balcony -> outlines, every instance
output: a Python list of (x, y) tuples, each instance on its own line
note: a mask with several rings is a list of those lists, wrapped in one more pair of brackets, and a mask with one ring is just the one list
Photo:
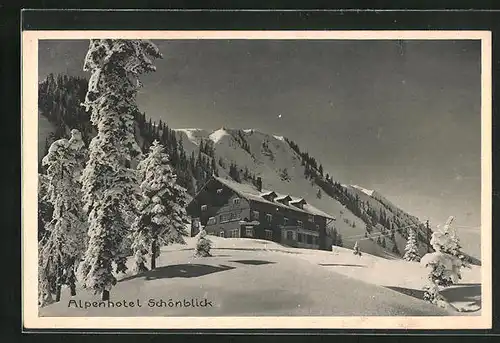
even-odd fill
[[(319, 234), (315, 231), (308, 230), (300, 228), (296, 226), (280, 226), (281, 232), (281, 243), (291, 247), (313, 249), (319, 249)], [(308, 242), (303, 241), (306, 236), (313, 236), (312, 241)], [(301, 237), (302, 241), (298, 239)]]

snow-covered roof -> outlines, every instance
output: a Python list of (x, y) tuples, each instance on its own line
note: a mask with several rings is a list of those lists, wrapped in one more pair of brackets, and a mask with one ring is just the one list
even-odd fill
[(266, 192), (262, 192), (260, 195), (260, 196), (265, 197), (273, 195), (275, 197), (277, 197), (277, 194), (273, 191), (264, 191)]
[(283, 195), (276, 197), (275, 200), (279, 201), (286, 200), (290, 201), (293, 200), (290, 195)]
[(297, 198), (293, 199), (289, 202), (292, 204), (296, 204), (300, 203), (305, 204), (307, 203), (305, 199), (301, 198)]
[(286, 194), (280, 194), (273, 191), (268, 190), (264, 190), (260, 193), (258, 189), (249, 184), (239, 183), (232, 180), (214, 176), (214, 180), (215, 179), (226, 186), (231, 189), (242, 197), (252, 201), (269, 204), (275, 206), (299, 212), (310, 214), (327, 218), (335, 220), (336, 218), (308, 204), (302, 209), (296, 207), (291, 205), (286, 205), (282, 203), (278, 202), (273, 202), (269, 201), (262, 197), (263, 195), (268, 194), (268, 195), (273, 193), (277, 195), (278, 198), (283, 198), (289, 197), (292, 199), (289, 203), (296, 202), (294, 203), (302, 202), (306, 201), (302, 198), (293, 198)]

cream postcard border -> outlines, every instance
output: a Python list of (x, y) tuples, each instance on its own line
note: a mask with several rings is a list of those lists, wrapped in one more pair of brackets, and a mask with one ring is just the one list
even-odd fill
[[(119, 329), (213, 329), (279, 328), (286, 329), (306, 328), (311, 329), (333, 328), (354, 329), (486, 329), (492, 327), (492, 206), (491, 202), (492, 182), (492, 97), (491, 31), (486, 31), (22, 31), (22, 80), (21, 84), (22, 104), (21, 124), (22, 140), (22, 257), (22, 302), (23, 326), (28, 329), (46, 328), (51, 329), (96, 329), (100, 328)], [(481, 72), (481, 116), (482, 120), (481, 175), (482, 179), (481, 202), (482, 316), (422, 317), (242, 317), (38, 317), (37, 292), (37, 166), (38, 114), (37, 94), (38, 76), (38, 40), (55, 39), (87, 39), (91, 38), (158, 39), (287, 39), (374, 40), (404, 39), (409, 40), (457, 40), (472, 39), (481, 40), (482, 67)]]

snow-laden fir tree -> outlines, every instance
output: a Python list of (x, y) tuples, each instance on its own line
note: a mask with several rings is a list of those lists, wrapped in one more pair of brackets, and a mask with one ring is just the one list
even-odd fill
[(45, 225), (46, 232), (39, 244), (39, 292), (41, 306), (51, 301), (53, 292), (55, 295), (55, 301), (60, 301), (61, 287), (65, 284), (71, 288), (71, 295), (76, 295), (75, 280), (75, 270), (85, 249), (87, 222), (86, 216), (82, 209), (82, 197), (80, 179), (86, 160), (86, 149), (78, 130), (73, 129), (69, 140), (61, 139), (54, 142), (50, 147), (48, 153), (42, 160), (43, 165), (46, 169), (46, 174), (43, 178), (46, 188), (45, 200), (53, 206), (52, 220)]
[(79, 270), (79, 275), (84, 286), (102, 294), (102, 300), (109, 300), (109, 290), (117, 283), (113, 271), (113, 263), (117, 273), (126, 271), (124, 247), (124, 242), (134, 218), (134, 207), (138, 194), (136, 171), (130, 168), (133, 160), (142, 154), (134, 136), (134, 114), (139, 112), (136, 102), (136, 94), (141, 85), (139, 75), (156, 70), (151, 59), (161, 57), (159, 50), (152, 42), (140, 40), (96, 39), (91, 41), (84, 63), (84, 70), (91, 72), (88, 89), (84, 105), (91, 114), (91, 122), (97, 129), (97, 134), (92, 140), (89, 146), (89, 159), (82, 177), (85, 207), (89, 217), (89, 243)]
[(423, 265), (428, 269), (428, 283), (424, 288), (424, 298), (433, 303), (438, 303), (441, 299), (439, 292), (439, 286), (446, 287), (458, 282), (461, 278), (461, 267), (465, 265), (461, 257), (459, 242), (455, 232), (451, 227), (451, 223), (454, 217), (450, 217), (443, 228), (436, 231), (432, 234), (431, 243), (435, 252), (424, 255), (420, 262)]
[(428, 269), (428, 281), (424, 288), (424, 299), (435, 304), (439, 304), (443, 299), (439, 293), (439, 287), (446, 287), (459, 281), (459, 272), (461, 265), (461, 261), (452, 255), (440, 252), (432, 252), (434, 253), (429, 253), (423, 256), (420, 263)]
[(405, 253), (403, 257), (404, 260), (408, 261), (412, 261), (419, 262), (420, 260), (420, 256), (418, 250), (415, 232), (415, 230), (410, 228), (407, 243), (405, 247)]
[(355, 255), (362, 256), (362, 253), (361, 253), (359, 248), (358, 241), (356, 241), (354, 246), (353, 249), (353, 254)]
[(445, 224), (442, 229), (437, 230), (432, 234), (430, 243), (435, 251), (438, 251), (449, 254), (463, 260), (465, 258), (461, 252), (461, 248), (460, 241), (457, 235), (456, 231), (452, 225), (451, 226), (454, 217), (450, 217)]
[(201, 227), (198, 236), (195, 251), (195, 256), (198, 257), (207, 257), (211, 256), (210, 252), (212, 244), (212, 242), (207, 236), (207, 234), (204, 228), (205, 227)]
[(46, 232), (45, 227), (48, 222), (52, 219), (52, 215), (53, 209), (52, 204), (48, 200), (48, 180), (46, 174), (39, 173), (38, 176), (38, 240), (39, 244), (44, 240), (46, 236)]
[(462, 254), (460, 242), (455, 229), (451, 225), (453, 221), (454, 217), (450, 216), (443, 227), (432, 233), (430, 244), (431, 244), (435, 252), (446, 254), (451, 256), (453, 261), (453, 269), (450, 271), (451, 275), (447, 276), (444, 274), (439, 283), (446, 286), (455, 283), (461, 279), (461, 267), (467, 267), (468, 265), (465, 261), (464, 255)]
[(176, 176), (173, 171), (168, 156), (159, 142), (155, 140), (149, 150), (149, 155), (138, 164), (137, 170), (139, 174), (141, 194), (142, 199), (137, 204), (138, 215), (133, 225), (132, 240), (132, 247), (135, 259), (135, 272), (141, 272), (147, 270), (145, 266), (146, 254), (151, 256), (150, 269), (156, 268), (156, 260), (159, 255), (161, 245), (176, 243), (185, 244), (184, 237), (187, 236), (186, 228), (189, 223), (185, 208), (187, 194), (185, 189), (176, 183)]

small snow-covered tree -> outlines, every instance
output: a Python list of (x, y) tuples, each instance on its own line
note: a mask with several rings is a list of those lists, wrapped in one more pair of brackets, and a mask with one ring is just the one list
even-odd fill
[[(450, 255), (456, 259), (455, 265), (459, 266), (454, 272), (459, 281), (461, 278), (461, 267), (469, 265), (465, 262), (465, 258), (461, 251), (461, 247), (460, 242), (455, 230), (451, 225), (453, 221), (454, 217), (450, 216), (444, 226), (436, 231), (432, 233), (431, 239), (430, 243), (435, 251)], [(450, 277), (443, 277), (439, 283), (443, 285), (449, 285), (455, 283)]]
[(428, 283), (424, 288), (424, 298), (429, 301), (435, 303), (441, 299), (439, 295), (439, 286), (447, 287), (461, 279), (461, 267), (465, 265), (461, 257), (459, 242), (455, 232), (451, 227), (451, 222), (455, 219), (451, 216), (446, 223), (443, 228), (436, 231), (432, 234), (431, 243), (435, 252), (424, 255), (419, 263), (427, 267), (429, 272), (428, 279)]
[(358, 241), (356, 241), (354, 246), (353, 249), (353, 254), (355, 255), (362, 256), (362, 253), (361, 253), (359, 248)]
[(92, 39), (84, 63), (84, 70), (92, 72), (84, 105), (91, 113), (91, 122), (97, 129), (97, 134), (92, 140), (89, 146), (89, 159), (82, 177), (85, 207), (89, 217), (89, 243), (79, 270), (79, 275), (84, 286), (102, 294), (102, 300), (109, 300), (109, 290), (117, 283), (113, 271), (113, 263), (117, 272), (126, 272), (125, 242), (135, 214), (135, 201), (138, 195), (137, 179), (135, 170), (131, 169), (132, 160), (142, 154), (134, 135), (134, 115), (139, 112), (136, 102), (136, 93), (141, 86), (139, 75), (156, 70), (151, 59), (162, 57), (154, 43), (144, 40)]
[(151, 146), (149, 153), (145, 159), (140, 162), (137, 168), (141, 182), (140, 187), (142, 194), (142, 199), (138, 202), (137, 209), (139, 214), (134, 222), (132, 236), (132, 247), (135, 259), (135, 271), (139, 272), (147, 270), (145, 266), (145, 255), (149, 254), (151, 258), (151, 270), (156, 267), (156, 261), (160, 251), (160, 246), (175, 243), (185, 244), (184, 237), (187, 236), (186, 228), (189, 223), (185, 208), (186, 204), (186, 190), (176, 183), (176, 177), (169, 163), (169, 158), (161, 144), (155, 140)]
[(432, 303), (438, 304), (442, 299), (439, 293), (439, 286), (448, 286), (459, 281), (459, 270), (461, 266), (461, 261), (457, 258), (449, 254), (437, 251), (437, 252), (429, 253), (423, 256), (420, 262), (423, 265), (428, 269), (428, 282), (424, 287), (424, 299)]
[(288, 172), (287, 168), (285, 168), (281, 170), (280, 171), (279, 173), (281, 180), (286, 181), (290, 181), (291, 179), (291, 178)]
[(207, 257), (211, 256), (210, 252), (212, 244), (212, 241), (208, 239), (207, 234), (204, 228), (202, 226), (198, 235), (198, 239), (196, 244), (195, 255), (197, 257)]
[(454, 218), (455, 217), (450, 217), (442, 229), (440, 229), (432, 233), (431, 239), (430, 243), (435, 251), (440, 251), (451, 255), (457, 257), (462, 260), (464, 260), (464, 257), (461, 251), (460, 241), (457, 235), (455, 228), (451, 224)]
[(420, 256), (418, 252), (418, 249), (416, 239), (415, 231), (412, 229), (410, 229), (409, 232), (407, 243), (405, 247), (405, 253), (403, 257), (404, 260), (409, 261), (414, 261), (419, 262), (420, 260)]
[(82, 200), (80, 178), (86, 159), (86, 149), (78, 130), (72, 129), (70, 140), (62, 139), (55, 141), (50, 147), (48, 153), (42, 160), (42, 164), (47, 170), (44, 180), (47, 188), (45, 198), (53, 206), (52, 220), (46, 224), (44, 238), (40, 241), (39, 252), (39, 272), (40, 304), (42, 305), (51, 300), (54, 292), (56, 302), (60, 300), (61, 290), (62, 285), (67, 284), (71, 290), (71, 295), (76, 295), (74, 271), (85, 248), (85, 234), (87, 227), (87, 219), (85, 214), (82, 210)]
[(322, 195), (321, 189), (318, 189), (317, 194), (316, 192), (316, 197), (319, 199), (321, 199)]

